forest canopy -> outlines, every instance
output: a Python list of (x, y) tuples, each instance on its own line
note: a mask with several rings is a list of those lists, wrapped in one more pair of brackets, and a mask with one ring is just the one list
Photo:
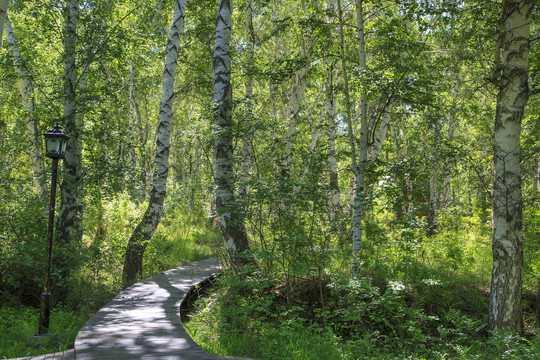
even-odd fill
[(219, 255), (237, 279), (254, 276), (281, 282), (292, 289), (313, 278), (326, 282), (338, 275), (355, 280), (368, 278), (382, 293), (398, 282), (408, 289), (458, 279), (485, 290), (485, 330), (521, 333), (535, 324), (535, 305), (540, 279), (540, 61), (538, 1), (528, 0), (248, 0), (4, 1), (0, 1), (0, 88), (0, 298), (4, 304), (37, 306), (42, 285), (51, 169), (45, 154), (42, 134), (59, 123), (70, 137), (66, 157), (60, 165), (52, 275), (54, 301), (75, 309), (95, 310), (108, 296), (137, 280), (196, 257)]

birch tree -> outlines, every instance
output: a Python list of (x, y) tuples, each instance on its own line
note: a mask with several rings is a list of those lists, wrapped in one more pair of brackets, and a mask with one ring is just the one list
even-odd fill
[(162, 86), (162, 91), (156, 140), (156, 150), (151, 192), (148, 207), (143, 217), (129, 239), (124, 259), (123, 276), (124, 285), (130, 284), (138, 276), (142, 275), (143, 265), (143, 256), (147, 245), (159, 224), (163, 211), (163, 206), (165, 198), (168, 173), (168, 163), (174, 99), (175, 95), (174, 88), (180, 38), (184, 24), (186, 0), (176, 0), (171, 28), (169, 32)]
[(25, 67), (17, 44), (17, 40), (11, 23), (9, 18), (6, 18), (5, 24), (6, 34), (8, 45), (13, 54), (14, 64), (15, 70), (18, 76), (18, 88), (22, 98), (23, 105), (26, 115), (26, 124), (27, 130), (30, 140), (28, 149), (29, 151), (34, 179), (34, 184), (39, 194), (46, 197), (47, 191), (44, 181), (43, 157), (40, 150), (41, 136), (38, 132), (38, 129), (34, 115), (35, 105), (35, 98), (34, 89), (30, 79), (29, 73)]
[(247, 236), (241, 215), (234, 194), (233, 148), (232, 117), (232, 95), (230, 57), (230, 49), (232, 22), (232, 0), (220, 0), (217, 14), (215, 48), (213, 60), (214, 121), (215, 153), (215, 166), (214, 175), (217, 217), (225, 245), (233, 266), (242, 262), (237, 254), (249, 249)]
[[(353, 246), (351, 272), (352, 277), (359, 275), (360, 270), (358, 257), (361, 249), (362, 241), (362, 216), (364, 211), (365, 201), (364, 191), (368, 151), (368, 108), (366, 91), (362, 89), (360, 97), (360, 131), (359, 156), (357, 161), (356, 151), (352, 152), (353, 160), (352, 158), (353, 171), (355, 178), (355, 193), (353, 209)], [(356, 0), (357, 42), (358, 40), (359, 66), (360, 73), (367, 73), (364, 27), (363, 0)], [(354, 133), (351, 128), (350, 133)]]
[(522, 204), (520, 162), (520, 144), (521, 122), (524, 110), (529, 94), (528, 78), (530, 17), (533, 7), (533, 0), (505, 0), (503, 4), (498, 42), (501, 46), (500, 59), (495, 58), (496, 72), (500, 77), (494, 80), (498, 86), (497, 104), (494, 128), (493, 149), (494, 176), (493, 183), (493, 240), (492, 244), (493, 264), (488, 314), (488, 329), (492, 331), (513, 332), (521, 332), (523, 328), (521, 299), (523, 270), (522, 223)]
[[(69, 274), (71, 261), (67, 260), (71, 254), (70, 247), (82, 238), (82, 181), (80, 168), (82, 152), (82, 142), (81, 135), (82, 125), (77, 121), (81, 119), (76, 116), (77, 98), (77, 69), (76, 58), (77, 36), (77, 20), (79, 12), (79, 0), (70, 0), (66, 2), (65, 13), (65, 24), (63, 66), (63, 74), (64, 90), (63, 97), (63, 119), (65, 130), (69, 135), (70, 139), (67, 144), (66, 153), (63, 163), (63, 180), (60, 188), (61, 200), (56, 226), (56, 235), (59, 245), (63, 248), (56, 260), (61, 279), (67, 279)], [(59, 293), (60, 299), (67, 295), (67, 288), (61, 286)]]

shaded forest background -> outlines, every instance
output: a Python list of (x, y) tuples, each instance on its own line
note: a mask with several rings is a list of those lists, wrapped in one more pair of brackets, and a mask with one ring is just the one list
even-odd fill
[[(242, 263), (253, 267), (262, 279), (279, 279), (280, 286), (292, 289), (313, 278), (324, 282), (337, 275), (369, 278), (379, 291), (429, 288), (430, 296), (456, 280), (480, 290), (487, 299), (492, 273), (493, 145), (504, 21), (503, 2), (478, 0), (434, 0), (306, 1), (236, 0), (233, 5), (230, 49), (231, 121), (225, 133), (231, 139), (232, 172), (220, 178), (221, 165), (218, 140), (223, 134), (216, 130), (215, 74), (217, 1), (186, 0), (174, 82), (166, 195), (156, 232), (141, 248), (141, 267), (126, 280), (127, 246), (148, 207), (156, 175), (164, 166), (157, 162), (165, 61), (174, 9), (182, 1), (10, 1), (0, 56), (0, 303), (7, 306), (37, 306), (42, 285), (50, 172), (41, 134), (58, 122), (71, 137), (70, 155), (62, 165), (53, 272), (55, 302), (89, 315), (128, 283), (187, 261), (216, 254), (236, 268), (236, 256), (222, 239), (224, 210), (216, 199), (225, 177), (233, 191), (236, 224), (249, 239)], [(535, 327), (535, 306), (540, 273), (540, 101), (533, 88), (538, 88), (540, 60), (538, 4), (531, 2), (528, 71), (531, 94), (521, 121), (520, 171), (522, 200), (523, 285), (523, 324), (528, 330)], [(362, 24), (364, 51), (359, 43)]]

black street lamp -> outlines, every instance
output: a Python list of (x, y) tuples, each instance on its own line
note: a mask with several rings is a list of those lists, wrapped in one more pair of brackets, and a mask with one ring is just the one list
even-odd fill
[(57, 123), (53, 128), (44, 133), (46, 149), (46, 156), (52, 159), (52, 175), (49, 212), (48, 235), (46, 258), (46, 268), (44, 282), (44, 288), (41, 295), (40, 314), (38, 335), (47, 334), (49, 329), (50, 309), (51, 302), (50, 295), (50, 275), (52, 255), (52, 245), (54, 228), (55, 206), (58, 163), (58, 159), (65, 159), (66, 147), (69, 137)]

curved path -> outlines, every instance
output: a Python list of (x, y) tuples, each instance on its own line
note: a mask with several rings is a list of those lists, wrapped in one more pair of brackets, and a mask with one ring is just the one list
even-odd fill
[(182, 326), (180, 316), (180, 306), (184, 299), (189, 296), (192, 288), (220, 270), (218, 259), (207, 259), (172, 269), (137, 283), (126, 289), (100, 310), (82, 327), (77, 336), (74, 350), (58, 353), (29, 357), (23, 359), (106, 360), (193, 360), (240, 359), (236, 358), (214, 355), (204, 352), (190, 337)]
[(75, 341), (76, 360), (111, 359), (119, 360), (126, 359), (193, 360), (198, 359), (205, 360), (230, 358), (206, 353), (190, 338), (181, 324), (180, 313), (181, 302), (193, 287), (220, 270), (218, 259), (207, 259), (170, 270), (135, 284), (125, 290), (93, 316), (81, 329)]

